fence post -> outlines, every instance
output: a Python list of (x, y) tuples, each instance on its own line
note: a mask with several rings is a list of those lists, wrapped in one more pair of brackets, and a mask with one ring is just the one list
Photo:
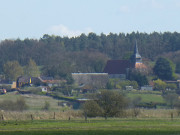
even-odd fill
[(54, 111), (54, 114), (53, 119), (56, 119), (56, 115)]
[(171, 119), (173, 122), (173, 113), (171, 113)]
[(31, 113), (31, 119), (33, 122), (33, 115)]
[(87, 113), (85, 111), (85, 121), (87, 121)]
[(4, 115), (2, 113), (1, 118), (1, 120), (4, 121)]

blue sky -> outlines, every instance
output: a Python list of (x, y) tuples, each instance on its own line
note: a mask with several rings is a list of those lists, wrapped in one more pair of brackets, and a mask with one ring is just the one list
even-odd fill
[(170, 31), (171, 32), (180, 32), (180, 0), (0, 0), (0, 40), (9, 39), (15, 39), (34, 38), (38, 39), (45, 34), (64, 36), (77, 36), (83, 33), (95, 32), (97, 34), (103, 33), (107, 34), (111, 32), (114, 33), (130, 33), (135, 31), (150, 33), (155, 31), (160, 32)]

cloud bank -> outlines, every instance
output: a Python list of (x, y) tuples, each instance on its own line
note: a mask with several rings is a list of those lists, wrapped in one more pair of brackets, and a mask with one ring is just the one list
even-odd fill
[(92, 32), (94, 31), (90, 28), (85, 28), (82, 30), (73, 30), (62, 24), (58, 24), (60, 25), (55, 25), (50, 27), (48, 31), (52, 34), (63, 36), (74, 37), (76, 37), (82, 34), (82, 33), (87, 34), (91, 32)]

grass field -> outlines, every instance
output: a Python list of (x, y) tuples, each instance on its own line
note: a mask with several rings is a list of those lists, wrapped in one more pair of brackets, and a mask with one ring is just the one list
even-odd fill
[(32, 94), (19, 94), (16, 92), (10, 92), (4, 95), (0, 95), (0, 101), (6, 100), (10, 100), (15, 101), (20, 97), (24, 97), (25, 100), (29, 108), (28, 110), (36, 111), (37, 110), (41, 110), (45, 103), (45, 101), (49, 102), (50, 106), (50, 109), (53, 111), (57, 111), (63, 108), (59, 107), (61, 106), (58, 106), (58, 102), (62, 102), (59, 100), (57, 100), (47, 96), (36, 95)]
[(13, 121), (1, 122), (0, 125), (0, 134), (7, 135), (27, 135), (25, 134), (32, 135), (85, 135), (153, 135), (179, 135), (180, 133), (180, 119), (174, 119), (173, 121), (169, 119), (115, 119), (110, 119), (106, 120), (97, 118), (99, 119), (91, 119), (86, 122), (85, 121), (81, 119), (77, 120), (65, 121), (66, 120), (61, 121), (57, 120), (47, 120), (25, 121)]
[[(4, 95), (0, 95), (0, 102), (4, 100), (10, 100), (15, 101), (20, 97), (24, 97), (29, 108), (28, 110), (33, 111), (39, 111), (44, 106), (45, 102), (46, 101), (50, 103), (50, 110), (55, 111), (63, 110), (65, 108), (58, 106), (58, 102), (62, 102), (62, 100), (53, 99), (52, 97), (45, 96), (41, 95), (29, 94), (18, 94), (18, 92), (11, 92)], [(137, 90), (139, 91), (131, 91), (126, 93), (126, 94), (129, 98), (140, 97), (142, 98), (142, 102), (145, 103), (151, 103), (149, 102), (158, 103), (165, 103), (165, 102), (162, 97), (160, 92), (154, 91), (141, 91)]]
[(136, 94), (130, 93), (129, 92), (128, 97), (132, 98), (135, 97), (141, 97), (142, 98), (142, 102), (151, 103), (149, 102), (161, 103), (165, 103), (161, 95), (149, 94)]
[(127, 95), (129, 98), (140, 97), (142, 98), (142, 102), (148, 103), (152, 102), (157, 103), (165, 103), (165, 102), (162, 96), (161, 97), (161, 93), (156, 91), (131, 91), (127, 93)]
[[(72, 110), (62, 111), (61, 108), (56, 103), (60, 101), (46, 96), (32, 95), (21, 95), (14, 93), (8, 93), (5, 95), (0, 95), (0, 101), (9, 99), (14, 101), (21, 96), (25, 98), (29, 107), (29, 110), (22, 112), (12, 112), (0, 111), (0, 119), (3, 114), (4, 120), (0, 120), (0, 131), (0, 135), (58, 135), (180, 135), (180, 117), (177, 110), (165, 109), (140, 109), (140, 113), (137, 118), (133, 118), (132, 111), (131, 109), (126, 110), (125, 118), (108, 118), (108, 120), (104, 120), (104, 118), (97, 118), (89, 119), (86, 122), (83, 118), (82, 111), (76, 111)], [(141, 93), (137, 92), (128, 93), (129, 97), (141, 96), (144, 103), (153, 101), (158, 102), (164, 102), (162, 98), (159, 93), (153, 93), (145, 92)], [(46, 112), (41, 110), (42, 106), (44, 105), (44, 101), (48, 101), (51, 105), (51, 110)], [(54, 111), (57, 117), (53, 120)], [(173, 112), (173, 119), (171, 119), (171, 115)], [(31, 120), (31, 115), (33, 116), (33, 120)], [(71, 119), (69, 122), (69, 116)]]

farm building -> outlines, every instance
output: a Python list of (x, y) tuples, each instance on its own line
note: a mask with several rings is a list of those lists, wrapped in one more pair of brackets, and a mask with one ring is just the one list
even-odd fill
[(109, 78), (107, 73), (72, 73), (72, 76), (76, 84), (78, 84), (79, 87), (90, 89), (103, 88), (105, 88)]
[(141, 90), (146, 90), (153, 91), (153, 87), (149, 85), (144, 85), (146, 86), (141, 86)]
[(59, 86), (61, 82), (66, 82), (63, 80), (56, 80), (52, 77), (47, 77), (43, 76), (37, 77), (22, 76), (18, 77), (18, 78), (16, 82), (16, 86), (14, 83), (13, 85), (17, 87), (20, 87), (32, 85), (40, 86), (41, 85), (45, 85), (45, 84), (50, 87), (55, 86)]
[(37, 77), (21, 76), (19, 77), (18, 78), (16, 82), (16, 87), (30, 86), (28, 85), (32, 84), (39, 84), (40, 86), (41, 82)]

